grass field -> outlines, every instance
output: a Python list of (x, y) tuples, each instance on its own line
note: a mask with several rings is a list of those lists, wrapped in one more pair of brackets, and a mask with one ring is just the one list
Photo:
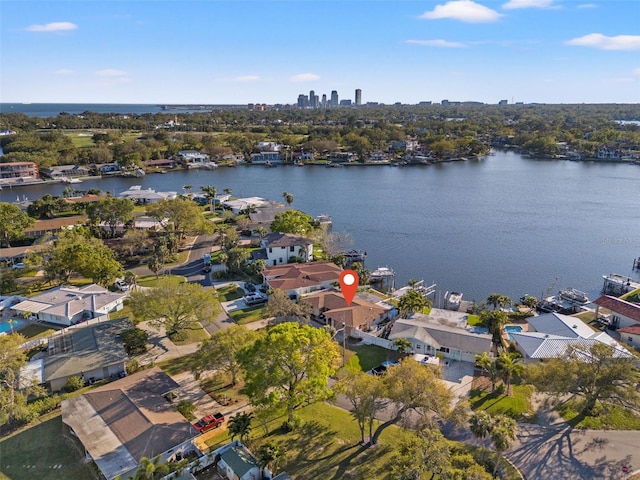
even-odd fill
[(75, 479), (90, 480), (99, 478), (90, 464), (84, 461), (84, 455), (73, 442), (62, 434), (62, 422), (61, 417), (58, 413), (53, 416), (30, 428), (16, 432), (7, 437), (0, 440), (0, 479), (21, 480), (60, 480)]
[(599, 415), (595, 416), (584, 416), (579, 413), (581, 405), (579, 400), (570, 400), (562, 404), (556, 409), (565, 420), (574, 428), (595, 429), (601, 429), (606, 430), (610, 429), (619, 430), (640, 430), (640, 417), (632, 412), (619, 406), (609, 405), (600, 405), (598, 411)]
[(494, 414), (499, 413), (507, 415), (514, 418), (519, 421), (530, 421), (533, 413), (533, 409), (531, 403), (531, 397), (533, 393), (533, 387), (529, 385), (512, 385), (513, 396), (507, 396), (496, 389), (494, 393), (475, 389), (470, 392), (470, 403), (473, 410), (482, 409)]
[(245, 294), (244, 290), (234, 283), (234, 284), (227, 285), (217, 289), (216, 290), (218, 297), (221, 302), (224, 302), (236, 300), (240, 298)]
[(56, 331), (54, 329), (35, 324), (30, 324), (18, 330), (18, 332), (22, 335), (28, 340), (32, 340), (38, 338), (46, 337), (50, 335)]
[(193, 322), (185, 329), (183, 331), (186, 335), (185, 340), (173, 341), (176, 345), (185, 345), (195, 343), (199, 343), (203, 341), (209, 337), (209, 335), (199, 322)]
[(195, 354), (190, 354), (170, 360), (158, 363), (157, 366), (159, 366), (163, 371), (169, 375), (174, 375), (183, 372), (191, 370), (194, 363), (194, 358)]
[(367, 371), (387, 360), (387, 350), (381, 347), (373, 345), (364, 345), (360, 346), (347, 346), (346, 357), (346, 363), (349, 365), (358, 367), (361, 371)]
[(264, 306), (254, 306), (241, 310), (237, 310), (229, 313), (229, 316), (238, 324), (243, 325), (254, 322), (260, 320), (264, 317)]

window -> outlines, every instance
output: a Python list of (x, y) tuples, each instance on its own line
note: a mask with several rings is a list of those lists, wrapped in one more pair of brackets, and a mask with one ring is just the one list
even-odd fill
[(449, 351), (450, 351), (448, 347), (440, 347), (439, 351), (445, 353), (449, 353)]
[(269, 249), (269, 253), (272, 253), (273, 251), (274, 250), (270, 247)]
[(294, 252), (295, 251), (295, 247), (294, 246), (290, 246), (290, 248), (289, 246), (290, 252)]
[(628, 337), (628, 341), (632, 343), (633, 343), (633, 338), (632, 337)]

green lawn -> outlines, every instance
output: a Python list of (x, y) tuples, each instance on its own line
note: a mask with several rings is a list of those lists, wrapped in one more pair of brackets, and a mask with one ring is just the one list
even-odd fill
[(218, 297), (221, 302), (231, 301), (236, 300), (240, 298), (245, 294), (244, 290), (234, 283), (234, 284), (227, 285), (220, 288), (216, 289)]
[(19, 431), (0, 440), (0, 479), (5, 480), (38, 480), (97, 479), (98, 477), (92, 466), (84, 461), (84, 456), (76, 445), (62, 434), (62, 423), (60, 413), (27, 429)]
[(470, 391), (470, 403), (473, 410), (482, 409), (494, 414), (499, 413), (507, 415), (521, 421), (530, 421), (534, 413), (531, 403), (531, 397), (533, 393), (533, 387), (529, 385), (512, 385), (513, 396), (507, 396), (499, 392), (498, 388), (493, 393), (477, 389)]
[(264, 318), (264, 306), (253, 306), (242, 310), (238, 310), (231, 312), (229, 312), (229, 316), (234, 320), (234, 322), (240, 325), (244, 325), (250, 323), (260, 320)]
[(18, 332), (22, 335), (28, 340), (32, 340), (38, 338), (46, 337), (54, 333), (56, 330), (36, 324), (30, 324), (18, 330)]
[(127, 301), (125, 299), (124, 305), (122, 309), (115, 312), (113, 312), (109, 314), (109, 318), (113, 320), (114, 319), (124, 318), (128, 317), (132, 322), (134, 321), (134, 317), (130, 306), (129, 306)]
[(92, 139), (94, 133), (90, 132), (78, 132), (76, 133), (72, 133), (66, 134), (71, 140), (74, 146), (78, 148), (94, 147), (95, 145)]
[(575, 428), (594, 429), (635, 430), (640, 430), (640, 417), (632, 412), (619, 406), (608, 405), (599, 407), (599, 416), (586, 416), (579, 414), (581, 405), (580, 400), (570, 400), (562, 404), (556, 409), (560, 414), (569, 424)]
[(234, 408), (238, 405), (244, 405), (248, 403), (248, 397), (243, 393), (242, 386), (239, 384), (233, 387), (230, 383), (230, 376), (220, 372), (219, 374), (208, 377), (200, 382), (201, 388), (215, 400), (222, 405), (234, 407)]
[(177, 345), (185, 345), (195, 343), (199, 343), (203, 341), (209, 337), (209, 335), (199, 322), (193, 322), (185, 329), (181, 331), (186, 333), (186, 339), (178, 341), (173, 341)]
[(160, 279), (169, 279), (171, 283), (178, 285), (185, 282), (187, 280), (181, 276), (174, 276), (170, 275), (166, 276), (161, 275), (158, 277), (155, 275), (150, 275), (145, 277), (141, 277), (137, 282), (138, 286), (149, 287), (156, 287)]
[(195, 354), (190, 354), (170, 360), (158, 363), (157, 366), (159, 366), (163, 371), (169, 375), (175, 375), (175, 374), (191, 370), (191, 369), (194, 364), (194, 360)]
[(372, 345), (363, 345), (361, 346), (347, 346), (346, 358), (348, 365), (355, 366), (363, 371), (367, 371), (387, 360), (388, 350), (378, 346)]

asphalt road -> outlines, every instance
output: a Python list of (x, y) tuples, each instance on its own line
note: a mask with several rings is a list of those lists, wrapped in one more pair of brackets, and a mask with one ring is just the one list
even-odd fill
[(211, 274), (203, 272), (204, 265), (203, 260), (205, 253), (210, 253), (215, 239), (215, 235), (202, 235), (197, 237), (190, 249), (188, 259), (184, 264), (171, 268), (170, 274), (184, 276), (188, 282), (196, 282), (206, 287), (212, 287)]

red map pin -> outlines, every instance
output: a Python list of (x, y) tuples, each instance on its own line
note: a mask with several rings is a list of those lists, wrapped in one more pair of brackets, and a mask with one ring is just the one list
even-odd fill
[(341, 290), (345, 299), (347, 306), (350, 306), (357, 290), (359, 282), (359, 278), (357, 273), (352, 270), (344, 270), (340, 275), (339, 279)]

